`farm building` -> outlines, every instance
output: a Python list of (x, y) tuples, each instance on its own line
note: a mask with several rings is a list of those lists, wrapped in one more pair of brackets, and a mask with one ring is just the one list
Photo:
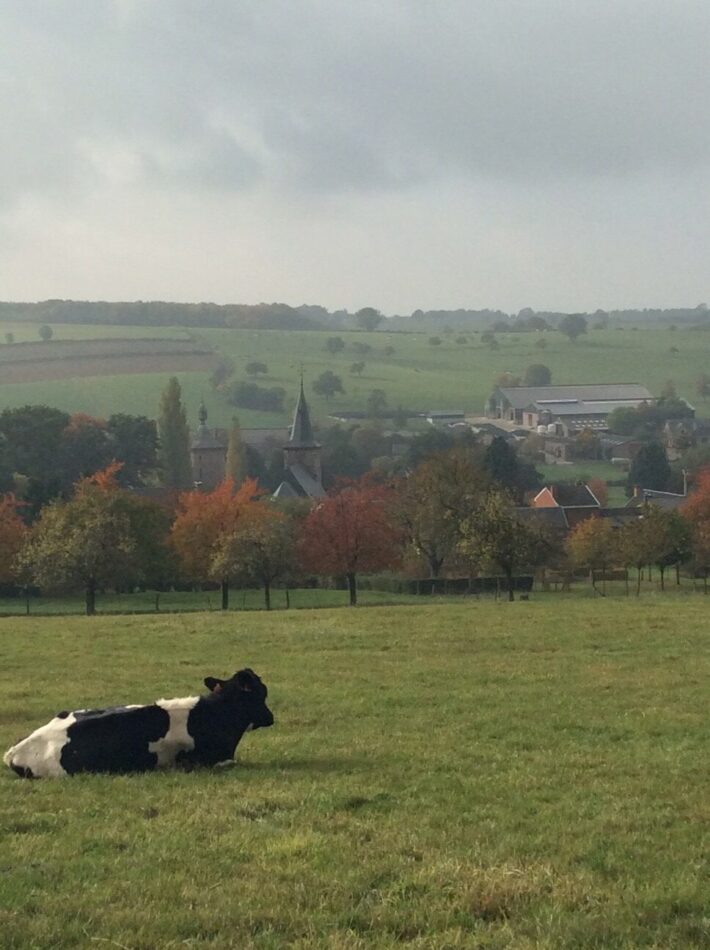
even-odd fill
[(656, 401), (646, 387), (632, 383), (527, 387), (496, 387), (486, 403), (486, 416), (491, 419), (502, 419), (514, 422), (529, 430), (536, 430), (543, 425), (550, 435), (570, 437), (583, 430), (606, 431), (609, 414), (619, 408), (637, 408), (644, 403), (651, 403)]

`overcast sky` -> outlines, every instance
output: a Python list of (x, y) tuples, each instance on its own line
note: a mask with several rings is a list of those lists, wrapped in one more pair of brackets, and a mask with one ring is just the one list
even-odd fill
[(168, 299), (189, 301), (320, 303), (332, 309), (375, 306), (387, 313), (407, 313), (417, 308), (585, 309), (696, 304), (710, 297), (709, 187), (710, 183), (710, 4), (703, 0), (176, 0), (3, 0), (0, 4), (0, 299)]

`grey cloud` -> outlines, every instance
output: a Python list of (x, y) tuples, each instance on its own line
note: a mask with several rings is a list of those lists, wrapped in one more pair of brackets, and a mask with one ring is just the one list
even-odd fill
[(706, 107), (710, 85), (705, 49), (710, 7), (690, 0), (673, 5), (657, 0), (608, 0), (588, 5), (561, 0), (418, 3), (258, 2), (159, 0), (149, 3), (96, 0), (89, 4), (13, 0), (4, 6), (2, 119), (9, 148), (0, 156), (0, 178), (5, 201), (26, 192), (92, 186), (103, 170), (83, 159), (87, 143), (136, 151), (148, 181), (240, 190), (261, 180), (274, 188), (324, 190), (393, 189), (448, 177), (524, 180), (634, 174), (644, 169), (678, 171), (706, 166), (710, 152), (710, 122)]

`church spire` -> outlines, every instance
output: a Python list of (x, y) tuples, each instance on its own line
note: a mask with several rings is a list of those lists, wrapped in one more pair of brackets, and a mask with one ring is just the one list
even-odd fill
[(319, 447), (319, 445), (315, 440), (311, 423), (309, 411), (305, 396), (303, 382), (303, 376), (301, 376), (300, 390), (294, 414), (290, 437), (288, 445), (293, 448), (300, 447)]

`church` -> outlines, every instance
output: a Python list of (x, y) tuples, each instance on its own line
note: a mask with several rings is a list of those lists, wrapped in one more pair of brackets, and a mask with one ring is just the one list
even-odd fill
[[(245, 444), (252, 446), (263, 453), (281, 444), (284, 458), (283, 478), (273, 495), (274, 498), (319, 498), (325, 495), (322, 483), (321, 455), (323, 447), (315, 440), (302, 380), (291, 428), (262, 428), (242, 429), (242, 438)], [(220, 428), (210, 428), (207, 424), (207, 410), (203, 403), (200, 407), (198, 418), (199, 423), (191, 443), (190, 452), (194, 486), (209, 492), (223, 481), (225, 476), (228, 439), (227, 431)]]

